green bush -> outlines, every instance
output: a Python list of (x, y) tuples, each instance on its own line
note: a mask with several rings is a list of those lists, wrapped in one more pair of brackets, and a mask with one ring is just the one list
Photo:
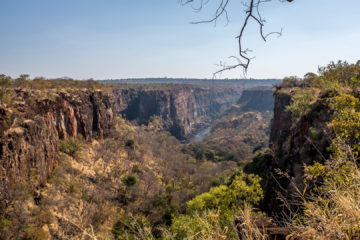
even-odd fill
[(136, 176), (131, 174), (122, 178), (122, 182), (128, 187), (134, 186), (134, 185), (138, 183), (138, 180)]
[[(260, 184), (261, 178), (253, 174), (246, 175), (241, 170), (238, 174), (234, 175), (233, 180), (227, 185), (221, 185), (216, 187), (212, 187), (209, 191), (197, 196), (191, 200), (187, 202), (186, 215), (181, 215), (174, 218), (172, 230), (173, 229), (176, 235), (182, 236), (185, 230), (190, 227), (195, 231), (195, 228), (200, 228), (202, 224), (196, 224), (196, 223), (188, 225), (185, 222), (197, 221), (195, 219), (209, 211), (219, 211), (219, 222), (223, 227), (228, 226), (228, 227), (232, 226), (233, 220), (233, 216), (243, 210), (245, 205), (257, 206), (263, 197), (263, 192)], [(186, 224), (182, 228), (181, 224)]]
[(76, 138), (71, 138), (67, 141), (63, 140), (60, 140), (60, 145), (59, 147), (60, 151), (65, 153), (73, 157), (75, 157), (76, 152), (77, 152), (80, 150), (81, 146), (81, 141)]
[(11, 77), (7, 76), (3, 74), (0, 74), (0, 86), (5, 86), (9, 85), (11, 81)]
[(298, 121), (302, 116), (306, 115), (310, 112), (312, 103), (316, 100), (316, 89), (310, 88), (299, 88), (295, 90), (295, 94), (292, 96), (290, 106), (289, 104), (286, 108), (287, 111), (291, 112), (292, 120), (294, 123)]

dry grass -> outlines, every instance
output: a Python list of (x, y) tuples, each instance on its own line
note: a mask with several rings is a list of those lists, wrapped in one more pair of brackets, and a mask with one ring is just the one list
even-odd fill
[(307, 201), (304, 197), (304, 213), (293, 226), (299, 229), (299, 232), (291, 235), (291, 239), (317, 239), (321, 240), (330, 239), (359, 239), (360, 227), (360, 170), (358, 166), (356, 158), (352, 151), (351, 147), (342, 144), (338, 158), (328, 161), (324, 166), (324, 171), (326, 175), (324, 179), (324, 185), (318, 189), (318, 192), (314, 194)]
[(245, 205), (244, 209), (239, 216), (243, 221), (241, 228), (241, 230), (238, 234), (240, 235), (241, 239), (252, 240), (267, 240), (268, 236), (256, 225), (255, 224), (253, 220), (252, 210), (250, 206), (249, 205)]

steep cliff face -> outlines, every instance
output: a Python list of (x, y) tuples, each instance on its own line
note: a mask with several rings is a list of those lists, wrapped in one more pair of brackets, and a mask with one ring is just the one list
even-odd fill
[(285, 213), (289, 213), (287, 208), (279, 197), (283, 197), (294, 209), (299, 206), (296, 202), (298, 202), (297, 187), (301, 192), (303, 189), (304, 165), (311, 165), (314, 161), (323, 162), (330, 156), (326, 149), (330, 145), (329, 132), (327, 125), (332, 115), (327, 104), (321, 100), (322, 96), (313, 104), (309, 114), (307, 114), (294, 123), (292, 120), (291, 113), (286, 109), (291, 102), (293, 93), (291, 89), (281, 89), (275, 93), (274, 119), (273, 117), (270, 139), (270, 147), (273, 151), (274, 157), (271, 163), (270, 172), (265, 189), (264, 203), (266, 211), (273, 216), (279, 216)]
[(126, 89), (118, 88), (113, 90), (115, 101), (115, 108), (117, 112), (123, 114), (127, 119), (136, 121), (140, 125), (148, 122), (152, 116), (157, 116), (161, 118), (164, 125), (164, 129), (170, 131), (172, 135), (180, 139), (185, 139), (201, 126), (208, 123), (215, 115), (220, 113), (227, 107), (239, 99), (241, 92), (241, 88), (216, 88), (214, 89), (202, 87), (198, 87), (180, 86), (182, 87), (159, 89)]
[(82, 135), (85, 140), (90, 140), (96, 137), (102, 138), (110, 135), (114, 126), (114, 122), (111, 97), (101, 92), (86, 90), (77, 90), (72, 93), (49, 90), (47, 94), (41, 91), (33, 90), (15, 89), (16, 96), (11, 107), (1, 103), (0, 110), (0, 177), (2, 188), (25, 179), (31, 175), (32, 171), (35, 171), (39, 177), (38, 181), (40, 184), (44, 183), (58, 160), (58, 150), (59, 140)]
[(244, 111), (273, 111), (274, 106), (273, 89), (272, 87), (255, 87), (257, 88), (252, 88), (244, 90), (241, 97), (238, 101), (237, 104), (241, 104), (243, 112)]

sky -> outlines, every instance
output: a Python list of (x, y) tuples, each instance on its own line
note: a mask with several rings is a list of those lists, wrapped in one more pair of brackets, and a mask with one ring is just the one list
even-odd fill
[[(228, 57), (237, 54), (237, 45), (236, 38), (244, 18), (244, 8), (239, 0), (232, 0), (229, 6), (230, 23), (226, 24), (225, 19), (220, 19), (217, 24), (190, 24), (191, 21), (207, 20), (213, 16), (218, 0), (213, 0), (200, 12), (195, 12), (191, 6), (181, 6), (177, 0), (0, 0), (0, 73), (15, 77), (21, 74), (28, 74), (32, 77), (41, 76), (51, 78), (68, 76), (77, 79), (107, 79), (153, 77), (211, 78), (213, 73), (220, 68), (216, 65), (221, 61), (230, 64), (234, 62)], [(291, 3), (285, 3), (275, 0), (270, 3), (264, 3), (261, 9), (262, 15), (266, 20), (265, 33), (283, 29), (283, 35), (279, 38), (273, 35), (266, 43), (260, 39), (258, 26), (253, 23), (249, 25), (243, 39), (243, 46), (252, 50), (252, 60), (246, 78), (282, 78), (286, 76), (302, 76), (308, 72), (316, 72), (318, 67), (327, 65), (331, 61), (345, 60), (352, 63), (360, 59), (360, 0), (295, 0)], [(243, 72), (239, 69), (223, 73), (220, 78), (243, 78)]]

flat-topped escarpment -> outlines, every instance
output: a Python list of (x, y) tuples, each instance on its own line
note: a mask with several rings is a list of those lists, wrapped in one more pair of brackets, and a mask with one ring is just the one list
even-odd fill
[(244, 90), (241, 97), (238, 101), (237, 104), (241, 105), (242, 110), (245, 111), (273, 111), (274, 105), (274, 99), (273, 94), (274, 92), (272, 87), (254, 87), (256, 88), (252, 88)]

